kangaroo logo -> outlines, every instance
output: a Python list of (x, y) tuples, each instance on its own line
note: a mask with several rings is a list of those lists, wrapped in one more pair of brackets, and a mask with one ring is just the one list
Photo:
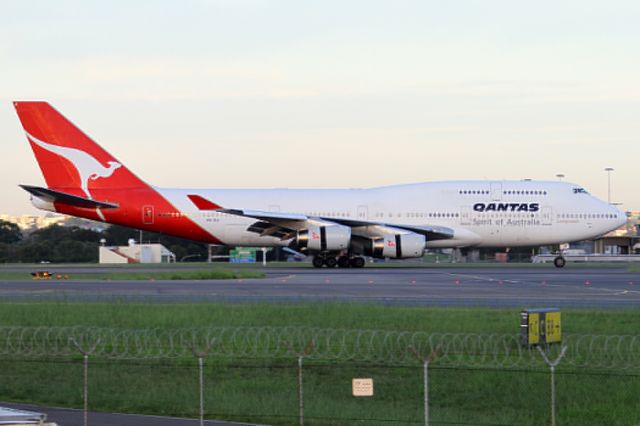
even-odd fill
[[(50, 144), (41, 140), (26, 132), (27, 137), (30, 141), (44, 149), (60, 156), (71, 162), (78, 172), (80, 179), (80, 189), (84, 192), (88, 199), (93, 199), (88, 187), (89, 180), (96, 180), (100, 178), (108, 178), (122, 165), (115, 161), (107, 161), (107, 168), (92, 156), (83, 151), (77, 149)], [(95, 209), (100, 218), (104, 221), (105, 219), (99, 208)]]

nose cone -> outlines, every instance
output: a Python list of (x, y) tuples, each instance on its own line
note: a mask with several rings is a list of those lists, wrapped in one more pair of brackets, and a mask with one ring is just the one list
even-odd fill
[(601, 202), (600, 207), (605, 214), (606, 218), (605, 220), (601, 222), (602, 226), (601, 230), (603, 234), (613, 231), (627, 224), (627, 217), (625, 213), (614, 206), (605, 202)]
[(627, 223), (627, 218), (626, 214), (618, 209), (616, 209), (616, 212), (618, 216), (616, 220), (617, 220), (617, 224), (619, 228)]

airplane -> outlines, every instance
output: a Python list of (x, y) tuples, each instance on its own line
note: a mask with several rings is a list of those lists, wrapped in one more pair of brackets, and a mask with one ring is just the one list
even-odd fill
[[(422, 257), (426, 249), (537, 246), (568, 243), (598, 237), (627, 223), (625, 214), (613, 206), (591, 195), (579, 185), (557, 181), (511, 180), (476, 180), (432, 182), (359, 189), (170, 189), (151, 186), (137, 176), (45, 101), (15, 101), (14, 106), (46, 182), (46, 186), (19, 185), (31, 194), (32, 203), (39, 209), (149, 231), (158, 232), (210, 244), (233, 246), (284, 247), (313, 256), (314, 267), (364, 267), (365, 257), (402, 259)], [(560, 253), (554, 260), (555, 267), (564, 267), (565, 260)]]

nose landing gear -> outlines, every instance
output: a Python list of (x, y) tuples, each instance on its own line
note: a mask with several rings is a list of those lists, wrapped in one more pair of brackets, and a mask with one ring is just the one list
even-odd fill
[(559, 256), (555, 258), (553, 262), (555, 267), (559, 268), (563, 268), (564, 267), (566, 263), (566, 259), (564, 257), (560, 256)]

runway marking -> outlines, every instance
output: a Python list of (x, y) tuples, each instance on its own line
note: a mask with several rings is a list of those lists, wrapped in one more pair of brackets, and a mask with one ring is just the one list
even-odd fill
[(446, 274), (452, 276), (457, 277), (467, 277), (477, 281), (489, 282), (510, 283), (514, 284), (523, 282), (519, 280), (499, 279), (500, 278), (484, 277), (475, 275), (459, 274), (452, 273), (448, 273)]
[(640, 295), (640, 291), (632, 290), (628, 290), (624, 289), (626, 290), (619, 291), (615, 293), (614, 294), (614, 295), (618, 295), (631, 294), (631, 293)]
[[(626, 290), (594, 287), (592, 282), (589, 280), (580, 285), (574, 283), (558, 284), (549, 284), (546, 280), (543, 285), (546, 287), (574, 289), (582, 292), (581, 295), (586, 297), (595, 296), (604, 293), (610, 296), (635, 296), (636, 294), (640, 294), (640, 291), (632, 290)], [(484, 282), (498, 282), (498, 284), (507, 283), (518, 284), (526, 284), (531, 283), (527, 281), (501, 279), (490, 277), (486, 277), (475, 275), (466, 274), (446, 273), (450, 276), (467, 278), (473, 281)], [(595, 290), (592, 293), (583, 291), (585, 290)], [(498, 299), (503, 295), (497, 295)], [(533, 284), (539, 285), (539, 283), (535, 283), (531, 282)]]

